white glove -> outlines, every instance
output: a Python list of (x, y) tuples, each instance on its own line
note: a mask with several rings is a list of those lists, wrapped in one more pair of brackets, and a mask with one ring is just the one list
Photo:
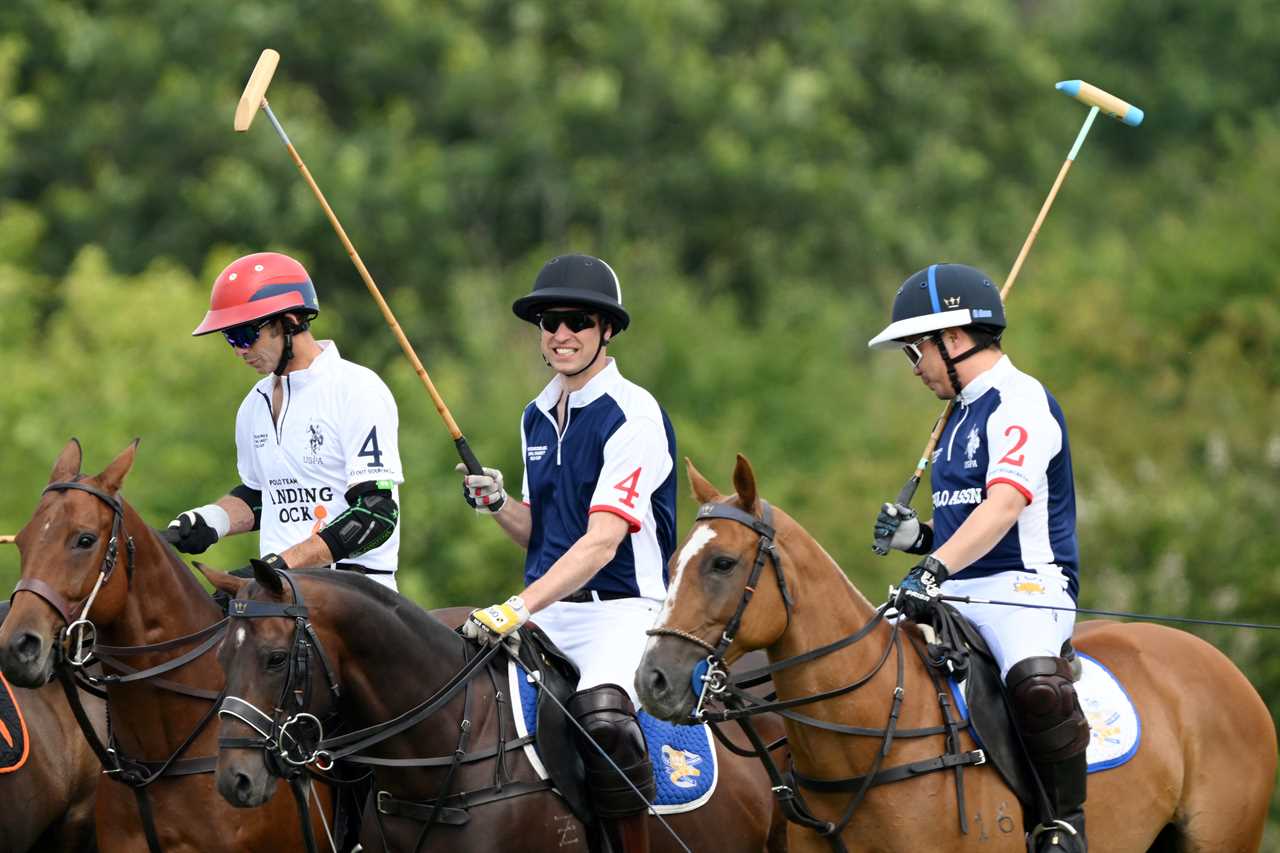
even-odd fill
[(503, 487), (503, 475), (498, 469), (485, 467), (481, 475), (468, 474), (465, 463), (459, 463), (455, 469), (463, 475), (463, 494), (468, 504), (479, 513), (497, 513), (509, 498)]
[(915, 511), (904, 504), (888, 503), (883, 504), (877, 517), (874, 530), (875, 551), (882, 554), (887, 553), (888, 548), (915, 553), (916, 548), (921, 544), (921, 524)]

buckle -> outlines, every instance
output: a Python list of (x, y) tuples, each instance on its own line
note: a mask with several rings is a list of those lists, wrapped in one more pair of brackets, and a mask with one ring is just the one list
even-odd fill
[(974, 766), (979, 766), (984, 764), (988, 761), (984, 749), (976, 749), (970, 753), (975, 757)]
[(390, 801), (391, 797), (390, 792), (385, 790), (379, 790), (376, 794), (376, 807), (378, 812), (385, 815), (390, 813), (385, 810), (385, 804)]

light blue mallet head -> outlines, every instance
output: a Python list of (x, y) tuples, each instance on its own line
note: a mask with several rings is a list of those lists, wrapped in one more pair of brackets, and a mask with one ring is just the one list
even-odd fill
[(1143, 110), (1126, 102), (1111, 94), (1087, 82), (1080, 80), (1059, 81), (1055, 88), (1089, 106), (1096, 107), (1102, 112), (1132, 127), (1140, 126), (1144, 118)]

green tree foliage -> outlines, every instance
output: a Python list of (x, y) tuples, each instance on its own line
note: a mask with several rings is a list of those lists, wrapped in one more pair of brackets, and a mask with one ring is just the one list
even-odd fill
[[(1280, 128), (1273, 59), (1280, 45), (1280, 21), (1269, 2), (995, 2), (766, 0), (353, 2), (235, 3), (15, 0), (0, 7), (0, 356), (3, 362), (0, 534), (15, 531), (30, 514), (60, 446), (76, 434), (95, 472), (136, 435), (144, 438), (126, 494), (154, 526), (234, 486), (233, 412), (254, 378), (215, 339), (191, 339), (216, 271), (243, 250), (291, 250), (311, 268), (324, 308), (315, 330), (385, 376), (400, 403), (404, 459), (402, 590), (425, 605), (484, 603), (517, 590), (523, 554), (461, 502), (452, 443), (316, 204), (263, 117), (243, 136), (230, 129), (236, 97), (263, 46), (282, 51), (270, 102), (358, 247), (480, 458), (519, 483), (518, 411), (546, 381), (532, 330), (509, 313), (545, 258), (570, 249), (604, 255), (619, 271), (635, 325), (611, 348), (624, 373), (652, 389), (673, 417), (681, 450), (724, 488), (736, 451), (751, 456), (765, 494), (810, 528), (872, 599), (903, 574), (909, 558), (874, 559), (867, 542), (876, 507), (906, 479), (940, 404), (914, 382), (900, 357), (866, 351), (900, 279), (935, 260), (967, 261), (1004, 276), (1086, 112), (1051, 89), (1056, 80), (1083, 77), (1144, 107), (1149, 117), (1139, 130), (1098, 121), (1011, 296), (1007, 351), (1063, 401), (1071, 431), (1079, 496), (1083, 605), (1268, 622), (1280, 615), (1280, 351), (1276, 234), (1280, 231)], [(1198, 630), (1231, 656), (1280, 715), (1280, 638), (1260, 631)], [(252, 536), (217, 544), (207, 559), (229, 569), (254, 553)], [(0, 549), (0, 577), (16, 578), (16, 552)]]

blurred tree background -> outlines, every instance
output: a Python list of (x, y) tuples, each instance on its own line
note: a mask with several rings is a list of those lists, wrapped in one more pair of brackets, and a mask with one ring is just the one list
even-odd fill
[[(155, 526), (235, 485), (233, 413), (254, 378), (216, 339), (191, 339), (216, 272), (237, 254), (269, 248), (295, 253), (312, 271), (323, 309), (315, 330), (385, 377), (399, 399), (404, 466), (401, 590), (424, 605), (483, 604), (517, 590), (523, 555), (460, 500), (451, 442), (324, 217), (264, 119), (243, 136), (230, 127), (237, 97), (262, 47), (282, 52), (270, 102), (365, 259), (480, 458), (519, 481), (518, 412), (547, 379), (532, 330), (509, 311), (546, 257), (571, 250), (601, 255), (620, 273), (634, 326), (610, 351), (671, 413), (682, 452), (725, 488), (736, 451), (751, 457), (766, 495), (802, 521), (874, 599), (909, 566), (909, 557), (873, 558), (868, 535), (877, 506), (902, 485), (939, 408), (898, 357), (866, 351), (902, 278), (933, 261), (961, 261), (1004, 277), (1087, 110), (1053, 91), (1055, 80), (1083, 77), (1146, 109), (1141, 129), (1098, 121), (1011, 296), (1006, 350), (1065, 404), (1076, 458), (1084, 605), (1253, 621), (1280, 622), (1280, 377), (1276, 234), (1280, 232), (1280, 16), (1266, 0), (1025, 0), (1014, 2), (759, 0), (540, 0), (201, 2), (11, 0), (0, 8), (0, 349), (5, 375), (0, 533), (15, 532), (28, 518), (58, 450), (72, 434), (85, 444), (87, 470), (99, 470), (135, 435), (144, 439), (125, 493)], [(1280, 714), (1280, 636), (1207, 628), (1198, 632), (1231, 655)], [(227, 568), (242, 564), (256, 544), (245, 536), (214, 547), (207, 558)], [(0, 545), (0, 582), (17, 579), (17, 551)]]

